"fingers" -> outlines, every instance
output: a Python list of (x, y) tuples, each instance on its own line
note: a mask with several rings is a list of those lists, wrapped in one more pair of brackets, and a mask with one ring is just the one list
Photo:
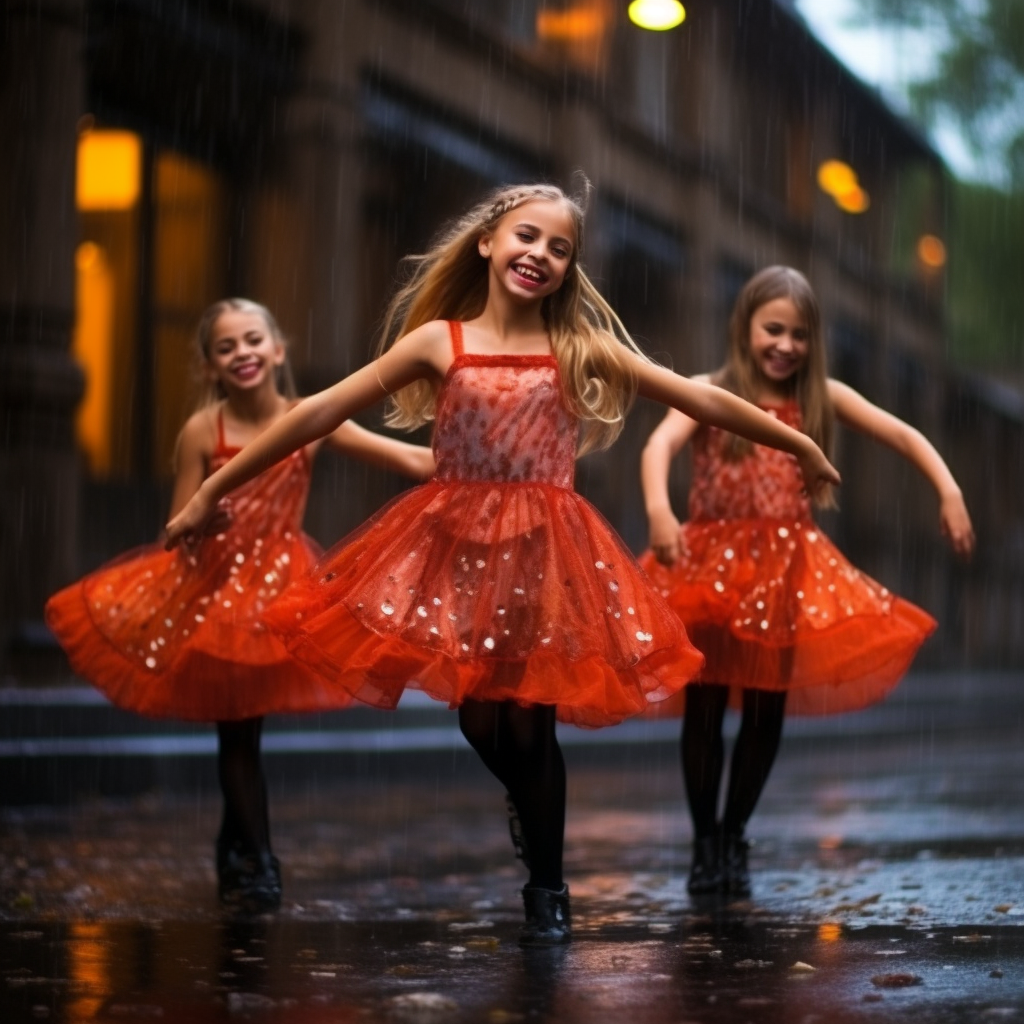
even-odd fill
[(678, 543), (657, 545), (652, 546), (652, 550), (658, 562), (666, 566), (670, 566), (674, 564), (680, 556), (680, 547)]

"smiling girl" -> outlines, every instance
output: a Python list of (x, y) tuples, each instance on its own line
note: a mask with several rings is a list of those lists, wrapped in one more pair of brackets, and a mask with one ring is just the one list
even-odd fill
[[(778, 749), (785, 713), (830, 713), (860, 708), (882, 698), (898, 681), (935, 625), (932, 618), (852, 567), (813, 523), (810, 500), (795, 462), (788, 456), (671, 410), (652, 434), (642, 456), (641, 477), (650, 526), (651, 551), (640, 560), (707, 660), (698, 682), (687, 688), (681, 746), (683, 773), (694, 829), (693, 859), (688, 884), (690, 894), (722, 893), (742, 897), (751, 894), (745, 828), (764, 787)], [(827, 375), (818, 304), (807, 280), (794, 269), (776, 266), (761, 271), (745, 284), (733, 308), (727, 364), (704, 380), (744, 397), (830, 451), (834, 419), (896, 450), (923, 473), (939, 495), (940, 528), (958, 555), (969, 556), (975, 540), (961, 492), (942, 458), (919, 432)], [(694, 457), (688, 521), (681, 526), (669, 505), (668, 478), (671, 461), (691, 439)], [(722, 725), (731, 690), (744, 715), (733, 753), (723, 818), (718, 818), (719, 789), (724, 768)], [(830, 494), (822, 491), (818, 504), (830, 504)]]
[(437, 471), (432, 481), (399, 498), (332, 551), (274, 609), (271, 622), (295, 656), (325, 681), (379, 707), (394, 707), (408, 684), (459, 710), (460, 727), (509, 796), (531, 878), (522, 892), (527, 919), (519, 940), (525, 944), (562, 944), (571, 938), (568, 889), (562, 875), (566, 772), (554, 730), (556, 716), (588, 727), (618, 722), (681, 689), (702, 663), (681, 626), (604, 519), (572, 489), (577, 453), (610, 444), (636, 392), (797, 456), (810, 489), (839, 478), (812, 440), (723, 390), (687, 380), (644, 359), (581, 268), (583, 206), (552, 185), (525, 185), (498, 190), (456, 222), (426, 255), (412, 259), (412, 276), (389, 307), (379, 359), (295, 408), (203, 484), (168, 528), (169, 544), (200, 533), (224, 495), (298, 447), (330, 432), (352, 414), (390, 395), (392, 425), (411, 427), (433, 419)]
[[(263, 716), (271, 712), (324, 710), (348, 703), (346, 694), (323, 686), (315, 675), (294, 661), (264, 626), (264, 615), (290, 581), (313, 565), (320, 550), (301, 530), (313, 458), (320, 445), (319, 439), (271, 466), (227, 500), (187, 547), (169, 553), (161, 543), (132, 551), (53, 596), (46, 606), (47, 622), (68, 655), (72, 668), (121, 707), (150, 716), (217, 722), (218, 774), (223, 796), (223, 817), (215, 851), (221, 900), (255, 912), (276, 908), (281, 898), (280, 869), (271, 850), (266, 791), (260, 748)], [(199, 410), (185, 423), (177, 442), (171, 515), (181, 510), (210, 474), (226, 464), (296, 405), (284, 338), (268, 309), (254, 302), (238, 298), (219, 301), (202, 315), (196, 338), (203, 393)], [(424, 480), (434, 469), (430, 450), (380, 436), (351, 423), (342, 423), (323, 440), (343, 453)]]

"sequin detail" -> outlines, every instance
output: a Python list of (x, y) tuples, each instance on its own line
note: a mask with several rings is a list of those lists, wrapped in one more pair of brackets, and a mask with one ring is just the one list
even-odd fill
[[(898, 598), (849, 563), (813, 523), (796, 461), (786, 454), (759, 445), (744, 459), (730, 462), (725, 452), (726, 433), (702, 426), (694, 438), (694, 473), (689, 502), (690, 519), (681, 528), (682, 557), (671, 569), (660, 565), (648, 551), (640, 562), (682, 619), (707, 660), (701, 679), (731, 685), (737, 691), (743, 687), (789, 690), (788, 713), (829, 713), (863, 707), (883, 697), (896, 684), (935, 625), (928, 613)], [(780, 419), (799, 430), (799, 410), (794, 403), (772, 409)]]
[[(325, 556), (320, 566), (335, 574), (328, 583), (322, 571), (292, 589), (270, 618), (296, 655), (327, 678), (341, 680), (358, 699), (379, 706), (393, 707), (409, 683), (454, 706), (467, 698), (557, 704), (559, 718), (586, 726), (604, 725), (632, 715), (681, 688), (702, 663), (677, 618), (651, 586), (624, 545), (594, 509), (572, 489), (578, 425), (563, 403), (556, 360), (550, 356), (487, 357), (462, 354), (459, 349), (439, 393), (433, 443), (437, 466), (436, 479), (401, 496)], [(305, 612), (300, 624), (286, 610), (293, 604)]]
[[(47, 605), (47, 620), (79, 674), (92, 682), (120, 706), (149, 715), (201, 720), (237, 719), (282, 710), (314, 710), (345, 705), (346, 693), (328, 694), (307, 670), (293, 661), (281, 643), (264, 628), (263, 615), (292, 579), (312, 567), (319, 550), (300, 530), (309, 484), (309, 464), (306, 455), (299, 451), (232, 493), (230, 526), (223, 532), (202, 539), (195, 548), (166, 551), (160, 543), (132, 551), (55, 595)], [(211, 470), (223, 465), (237, 450), (220, 444), (212, 458)]]

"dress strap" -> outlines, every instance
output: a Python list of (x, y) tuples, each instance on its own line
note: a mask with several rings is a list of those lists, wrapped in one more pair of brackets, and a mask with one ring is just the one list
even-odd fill
[(448, 322), (451, 337), (453, 353), (456, 358), (464, 353), (463, 344), (462, 325), (461, 321), (452, 320)]
[(223, 417), (223, 405), (219, 405), (217, 412), (217, 443), (218, 449), (222, 450), (226, 449)]

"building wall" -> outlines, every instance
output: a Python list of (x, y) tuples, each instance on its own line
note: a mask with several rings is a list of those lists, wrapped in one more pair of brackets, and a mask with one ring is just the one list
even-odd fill
[[(613, 0), (581, 1), (596, 31), (560, 37), (539, 15), (570, 6), (507, 0), (469, 6), (458, 0), (264, 0), (247, 4), (179, 4), (173, 25), (155, 0), (118, 5), (91, 0), (91, 20), (113, 19), (69, 60), (87, 86), (27, 66), (22, 73), (51, 107), (66, 112), (38, 147), (24, 150), (29, 172), (48, 163), (51, 149), (71, 159), (78, 117), (92, 113), (105, 125), (127, 124), (143, 136), (152, 162), (179, 151), (215, 176), (223, 200), (209, 276), (175, 315), (235, 290), (266, 302), (286, 327), (303, 390), (321, 388), (366, 360), (402, 254), (422, 250), (439, 226), (496, 183), (544, 177), (572, 186), (574, 171), (583, 170), (594, 186), (584, 258), (632, 331), (655, 356), (686, 373), (712, 369), (722, 358), (729, 307), (745, 277), (767, 263), (787, 262), (806, 272), (819, 293), (838, 375), (925, 430), (965, 476), (982, 537), (981, 569), (958, 570), (937, 540), (935, 501), (926, 483), (862, 438), (840, 437), (838, 460), (846, 480), (840, 513), (826, 522), (856, 563), (939, 615), (945, 628), (926, 656), (1006, 663), (1024, 650), (1009, 621), (1015, 592), (1007, 581), (989, 588), (995, 549), (1024, 519), (1012, 495), (994, 513), (987, 502), (993, 480), (979, 477), (961, 430), (999, 437), (1006, 450), (1020, 451), (1021, 423), (975, 389), (967, 400), (943, 359), (941, 278), (925, 276), (906, 256), (918, 232), (941, 231), (941, 170), (932, 152), (859, 86), (777, 5), (710, 1), (675, 32), (657, 36), (633, 28)], [(43, 593), (124, 547), (126, 530), (139, 542), (155, 532), (167, 494), (166, 415), (123, 478), (95, 480), (74, 457), (67, 428), (57, 449), (67, 525), (45, 525), (17, 557), (36, 562), (61, 549), (41, 588), (21, 595), (6, 612), (8, 642), (20, 624), (38, 619)], [(647, 528), (635, 472), (641, 446), (662, 411), (640, 402), (614, 452), (581, 461), (578, 484), (638, 550)], [(387, 475), (326, 457), (318, 467), (307, 526), (324, 543), (342, 536), (403, 485)], [(66, 285), (76, 240), (66, 217), (57, 226), (39, 214), (31, 234), (64, 268), (63, 286), (38, 277), (64, 318), (55, 330), (66, 346), (72, 302)], [(853, 164), (873, 201), (863, 216), (845, 214), (814, 184), (817, 166), (831, 156)], [(169, 371), (155, 371), (159, 316), (141, 314), (133, 335), (151, 370), (141, 384), (162, 401)], [(101, 61), (114, 47), (132, 53), (133, 41), (148, 43), (146, 63)], [(61, 394), (66, 421), (75, 391), (32, 382), (39, 395)], [(162, 62), (172, 61), (199, 66), (200, 74), (163, 75)], [(164, 345), (164, 366), (188, 333), (176, 328)], [(908, 223), (906, 197), (911, 186), (926, 197)], [(675, 501), (685, 507), (685, 465), (673, 479)], [(120, 432), (137, 433), (138, 410), (123, 413)], [(150, 249), (163, 253), (160, 222), (149, 226)], [(80, 480), (86, 514), (75, 517), (74, 480)], [(2, 87), (9, 108), (17, 92), (9, 77)], [(57, 47), (63, 29), (50, 27), (46, 45)], [(143, 285), (140, 306), (161, 309)], [(54, 475), (31, 485), (46, 496)], [(84, 32), (80, 8), (67, 23)], [(151, 95), (148, 108), (126, 100)]]

